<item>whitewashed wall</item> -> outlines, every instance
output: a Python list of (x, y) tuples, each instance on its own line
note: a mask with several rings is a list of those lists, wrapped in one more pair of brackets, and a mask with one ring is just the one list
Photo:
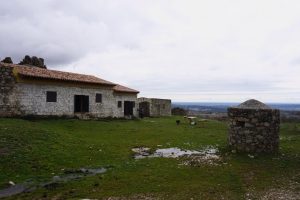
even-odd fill
[[(16, 85), (18, 93), (18, 101), (23, 115), (49, 115), (60, 116), (64, 115), (69, 116), (74, 116), (74, 95), (85, 95), (89, 96), (89, 115), (92, 117), (124, 117), (124, 108), (120, 109), (117, 105), (117, 101), (121, 100), (124, 101), (136, 101), (137, 98), (136, 95), (125, 95), (119, 94), (115, 96), (113, 90), (108, 88), (94, 88), (62, 86), (18, 83)], [(46, 91), (53, 91), (57, 92), (57, 102), (46, 102)], [(95, 103), (96, 93), (102, 94), (102, 103)], [(134, 113), (137, 114), (136, 110)]]
[(137, 117), (138, 117), (138, 107), (137, 98), (137, 94), (121, 93), (115, 93), (115, 105), (117, 105), (118, 101), (122, 101), (122, 107), (120, 108), (116, 107), (115, 114), (118, 116), (124, 116), (124, 101), (134, 101), (135, 103), (135, 107), (133, 109), (133, 115)]

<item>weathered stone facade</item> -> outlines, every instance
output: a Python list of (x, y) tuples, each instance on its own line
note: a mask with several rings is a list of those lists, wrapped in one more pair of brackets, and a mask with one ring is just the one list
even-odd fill
[[(19, 102), (20, 107), (18, 108), (22, 111), (23, 115), (37, 115), (60, 116), (80, 116), (79, 112), (78, 114), (74, 113), (74, 95), (84, 95), (89, 96), (89, 113), (84, 114), (90, 117), (97, 117), (101, 118), (106, 117), (124, 117), (124, 113), (122, 109), (117, 107), (117, 100), (126, 101), (136, 101), (137, 98), (136, 95), (126, 95), (115, 94), (112, 89), (106, 88), (93, 88), (65, 86), (49, 85), (44, 85), (30, 84), (20, 83), (16, 85), (16, 91), (17, 93), (16, 97)], [(57, 102), (46, 102), (46, 91), (53, 91), (57, 92)], [(95, 99), (97, 93), (102, 95), (102, 103), (96, 103)], [(135, 115), (137, 112), (135, 108)]]
[[(0, 65), (0, 87), (1, 91), (0, 96), (0, 117), (21, 116), (33, 115), (36, 116), (67, 116), (72, 117), (76, 116), (84, 118), (95, 118), (114, 117), (119, 118), (124, 117), (124, 101), (130, 101), (137, 105), (137, 93), (118, 92), (114, 90), (112, 86), (105, 86), (88, 84), (72, 83), (66, 83), (62, 81), (55, 81), (28, 79), (24, 80), (19, 78), (14, 71), (14, 68), (8, 66)], [(89, 111), (86, 113), (76, 113), (74, 110), (75, 104), (74, 95), (79, 95), (88, 96), (88, 105)], [(47, 101), (47, 92), (56, 92), (56, 102), (51, 102)], [(137, 106), (134, 106), (132, 112), (134, 116), (138, 116)], [(101, 94), (101, 102), (96, 102), (96, 94)], [(122, 101), (122, 106), (118, 107), (118, 101)]]
[(258, 101), (254, 100), (250, 100), (236, 107), (228, 108), (229, 124), (229, 132), (228, 139), (230, 148), (235, 150), (239, 152), (249, 152), (253, 153), (268, 152), (278, 152), (279, 142), (280, 116), (280, 111), (276, 109), (272, 109), (264, 104)]
[(143, 114), (143, 116), (147, 117), (147, 116), (151, 117), (170, 116), (171, 116), (171, 100), (169, 99), (163, 99), (151, 98), (147, 98), (141, 97), (143, 98), (138, 98), (140, 115), (142, 112)]
[[(114, 99), (115, 110), (114, 112), (116, 116), (120, 116), (124, 117), (124, 103), (125, 101), (129, 101), (134, 102), (133, 115), (133, 116), (138, 117), (138, 108), (137, 95), (126, 93), (121, 94), (119, 93), (114, 93)], [(122, 103), (121, 107), (119, 107), (117, 106), (119, 101), (123, 102)]]
[(17, 101), (16, 94), (16, 86), (15, 88), (16, 83), (15, 76), (14, 78), (13, 72), (13, 68), (9, 67), (1, 66), (0, 69), (0, 116), (12, 116), (20, 113), (19, 106), (19, 102)]

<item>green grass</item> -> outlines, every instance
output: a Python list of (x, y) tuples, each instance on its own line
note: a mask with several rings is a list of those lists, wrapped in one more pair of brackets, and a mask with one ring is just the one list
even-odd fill
[[(5, 186), (9, 180), (20, 183), (30, 179), (38, 183), (49, 180), (52, 176), (62, 174), (62, 169), (89, 167), (111, 166), (107, 173), (62, 184), (53, 190), (39, 189), (33, 192), (15, 196), (10, 199), (39, 199), (43, 197), (63, 199), (94, 198), (100, 199), (112, 196), (132, 197), (143, 194), (164, 199), (218, 199), (222, 197), (226, 199), (244, 199), (246, 194), (252, 191), (253, 195), (258, 198), (263, 192), (273, 188), (286, 188), (290, 180), (300, 181), (300, 124), (292, 123), (282, 124), (281, 130), (280, 155), (260, 155), (252, 159), (245, 154), (239, 155), (230, 153), (227, 149), (227, 126), (225, 122), (211, 121), (205, 122), (202, 127), (190, 126), (186, 124), (176, 125), (175, 120), (181, 117), (171, 117), (169, 118), (152, 118), (130, 121), (123, 120), (103, 121), (57, 120), (43, 120), (29, 121), (18, 119), (0, 119), (0, 188)], [(160, 158), (133, 160), (131, 148), (141, 146), (154, 148), (177, 147), (193, 150), (200, 149), (208, 145), (218, 145), (223, 159), (223, 164), (217, 166), (203, 165), (197, 167), (185, 166), (180, 165), (182, 159)]]

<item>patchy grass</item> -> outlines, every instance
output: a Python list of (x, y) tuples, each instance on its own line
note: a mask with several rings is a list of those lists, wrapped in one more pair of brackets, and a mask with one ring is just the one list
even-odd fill
[[(18, 119), (0, 119), (0, 188), (4, 188), (9, 181), (21, 183), (29, 179), (37, 183), (49, 180), (52, 176), (62, 174), (62, 169), (91, 168), (111, 166), (107, 173), (61, 184), (51, 189), (40, 189), (8, 198), (13, 199), (19, 198), (24, 199), (76, 199), (80, 198), (101, 199), (221, 199), (241, 199), (252, 198), (256, 199), (268, 197), (277, 191), (286, 195), (285, 190), (296, 196), (300, 188), (300, 124), (294, 123), (283, 123), (281, 129), (280, 153), (275, 155), (261, 155), (251, 158), (245, 154), (231, 154), (226, 147), (227, 127), (225, 122), (212, 121), (204, 122), (202, 126), (191, 126), (187, 124), (176, 125), (175, 120), (181, 117), (171, 117), (169, 118), (148, 118), (141, 120), (129, 121), (123, 120), (101, 121), (59, 120), (41, 120), (29, 121)], [(209, 145), (218, 146), (223, 161), (217, 165), (208, 165), (186, 166), (181, 164), (185, 158), (154, 158), (134, 160), (131, 149), (135, 147), (150, 147), (154, 149), (160, 148), (177, 147), (190, 150), (199, 150)]]

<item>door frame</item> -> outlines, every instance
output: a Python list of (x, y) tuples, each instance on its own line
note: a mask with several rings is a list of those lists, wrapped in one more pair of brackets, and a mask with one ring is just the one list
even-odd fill
[(124, 116), (133, 116), (134, 104), (136, 103), (133, 101), (124, 101)]
[(89, 96), (87, 95), (74, 95), (74, 113), (88, 113), (89, 111)]

